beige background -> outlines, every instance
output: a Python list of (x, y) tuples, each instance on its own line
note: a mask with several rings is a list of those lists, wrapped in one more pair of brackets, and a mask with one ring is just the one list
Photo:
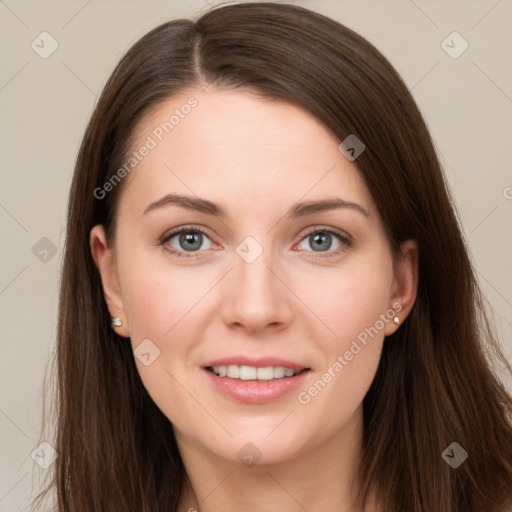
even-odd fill
[[(0, 379), (0, 511), (27, 510), (33, 479), (45, 473), (30, 457), (38, 442), (43, 374), (55, 338), (58, 282), (67, 196), (78, 146), (97, 96), (117, 61), (131, 44), (156, 25), (173, 18), (192, 16), (209, 7), (207, 1), (51, 1), (39, 2), (0, 0), (1, 66), (0, 70), (1, 148), (0, 224), (2, 228), (0, 290), (1, 336)], [(456, 1), (396, 0), (390, 1), (320, 0), (294, 2), (335, 18), (370, 40), (387, 56), (409, 85), (428, 123), (450, 182), (483, 288), (491, 304), (508, 358), (512, 359), (512, 111), (512, 2), (505, 0)], [(455, 30), (470, 44), (467, 50), (455, 59), (446, 53), (440, 43)], [(45, 30), (59, 43), (56, 51), (44, 60), (30, 45)], [(461, 48), (461, 40), (448, 41), (454, 52)], [(49, 240), (57, 253), (48, 252)]]

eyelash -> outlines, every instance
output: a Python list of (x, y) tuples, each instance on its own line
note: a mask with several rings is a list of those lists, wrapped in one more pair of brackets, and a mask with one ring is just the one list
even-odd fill
[[(314, 234), (320, 233), (334, 235), (339, 240), (342, 245), (336, 251), (327, 251), (329, 256), (325, 256), (318, 254), (312, 255), (313, 258), (328, 258), (337, 256), (346, 250), (346, 248), (350, 247), (352, 242), (343, 232), (330, 228), (320, 228), (316, 227), (303, 235), (299, 243)], [(189, 227), (182, 227), (165, 234), (160, 238), (159, 243), (162, 246), (167, 243), (170, 239), (179, 234), (186, 233), (200, 233), (210, 238), (207, 232), (202, 228), (195, 226), (191, 226)], [(197, 257), (196, 253), (205, 251), (195, 251), (188, 253), (185, 251), (179, 251), (166, 245), (165, 250), (177, 257), (193, 258)], [(313, 251), (305, 251), (308, 252), (315, 252)]]

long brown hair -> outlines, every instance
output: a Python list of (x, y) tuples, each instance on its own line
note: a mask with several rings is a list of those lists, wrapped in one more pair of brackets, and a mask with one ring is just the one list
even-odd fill
[[(66, 243), (61, 285), (55, 375), (56, 457), (53, 480), (36, 500), (53, 488), (56, 492), (59, 512), (175, 512), (187, 478), (170, 422), (151, 400), (139, 377), (130, 344), (112, 331), (100, 279), (89, 249), (89, 232), (95, 224), (104, 224), (110, 239), (114, 234), (116, 207), (124, 182), (120, 183), (101, 200), (93, 192), (111, 178), (125, 161), (137, 124), (146, 113), (173, 94), (193, 85), (250, 89), (265, 97), (293, 103), (310, 111), (341, 140), (354, 133), (367, 146), (356, 162), (379, 210), (396, 258), (401, 241), (413, 238), (419, 245), (419, 285), (416, 303), (401, 328), (386, 339), (376, 376), (363, 402), (364, 438), (360, 501), (364, 505), (372, 489), (377, 489), (378, 501), (387, 512), (499, 512), (512, 497), (512, 399), (494, 371), (494, 360), (510, 369), (490, 326), (454, 206), (425, 122), (405, 84), (386, 58), (368, 41), (341, 24), (304, 8), (277, 3), (242, 3), (213, 9), (196, 20), (174, 20), (156, 27), (131, 47), (112, 73), (93, 112), (78, 155), (69, 200)], [(456, 470), (444, 461), (441, 453), (455, 441), (470, 455)]]

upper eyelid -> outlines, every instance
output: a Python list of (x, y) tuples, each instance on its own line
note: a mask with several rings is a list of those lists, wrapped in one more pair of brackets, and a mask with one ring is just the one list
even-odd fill
[(192, 232), (196, 231), (206, 235), (210, 238), (209, 231), (208, 229), (202, 226), (196, 226), (192, 225), (190, 226), (186, 225), (181, 227), (172, 229), (167, 231), (159, 238), (162, 243), (177, 235), (188, 231)]

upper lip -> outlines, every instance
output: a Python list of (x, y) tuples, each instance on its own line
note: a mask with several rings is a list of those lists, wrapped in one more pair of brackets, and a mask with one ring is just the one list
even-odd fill
[(296, 371), (300, 371), (306, 369), (310, 369), (307, 366), (283, 359), (269, 356), (257, 358), (240, 355), (241, 356), (234, 356), (213, 360), (208, 362), (203, 365), (204, 368), (211, 367), (235, 365), (241, 366), (262, 367), (281, 367), (290, 368)]

